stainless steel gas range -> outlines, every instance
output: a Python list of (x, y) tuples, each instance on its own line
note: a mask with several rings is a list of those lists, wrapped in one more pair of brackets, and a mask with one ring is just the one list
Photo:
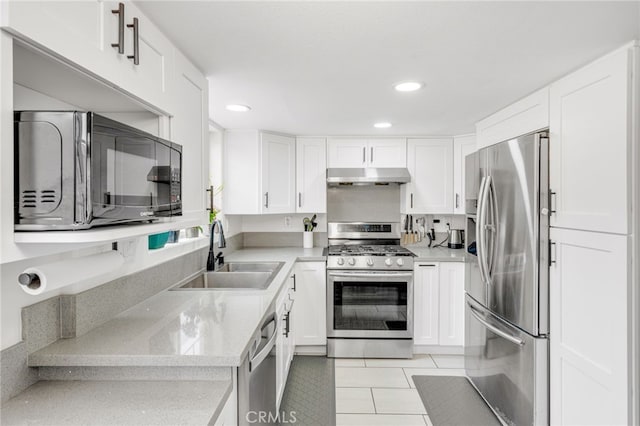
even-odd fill
[(327, 352), (329, 357), (412, 358), (413, 351), (413, 253), (400, 246), (400, 223), (333, 222), (328, 224), (329, 243), (327, 261), (327, 331), (328, 341)]

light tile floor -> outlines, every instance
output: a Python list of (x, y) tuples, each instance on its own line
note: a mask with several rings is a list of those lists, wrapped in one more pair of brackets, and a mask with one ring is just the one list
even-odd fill
[(412, 375), (464, 375), (462, 355), (415, 355), (412, 360), (378, 359), (335, 359), (335, 369), (337, 426), (348, 425), (359, 426), (370, 425), (409, 426), (413, 425), (432, 426), (412, 379)]

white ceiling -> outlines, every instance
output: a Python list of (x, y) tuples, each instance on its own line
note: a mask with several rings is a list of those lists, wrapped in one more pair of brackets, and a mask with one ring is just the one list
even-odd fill
[[(285, 2), (139, 1), (139, 6), (210, 78), (210, 117), (225, 128), (259, 128), (301, 135), (348, 134), (459, 134), (472, 132), (476, 121), (640, 35), (640, 7), (637, 1), (617, 2), (407, 2), (389, 1), (367, 2), (321, 2), (311, 1)], [(414, 78), (426, 82), (426, 87), (417, 93), (397, 93), (392, 88), (392, 83)], [(231, 113), (223, 108), (228, 103), (248, 104), (253, 108), (249, 113)], [(375, 121), (391, 121), (394, 125), (391, 129), (379, 130), (372, 127)]]

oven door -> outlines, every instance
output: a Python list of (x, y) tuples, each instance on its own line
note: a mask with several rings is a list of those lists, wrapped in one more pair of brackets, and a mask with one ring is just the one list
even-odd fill
[(413, 273), (409, 271), (388, 272), (384, 271), (336, 271), (330, 270), (327, 274), (328, 293), (327, 316), (327, 331), (328, 337), (349, 338), (411, 338), (413, 334)]

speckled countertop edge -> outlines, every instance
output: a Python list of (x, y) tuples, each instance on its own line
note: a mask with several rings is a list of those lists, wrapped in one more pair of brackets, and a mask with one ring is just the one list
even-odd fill
[[(55, 380), (38, 382), (2, 405), (1, 419), (3, 424), (19, 425), (24, 424), (41, 424), (104, 425), (106, 417), (115, 424), (131, 425), (140, 424), (174, 424), (178, 421), (182, 424), (212, 424), (220, 415), (233, 389), (233, 380), (200, 381), (162, 380), (134, 381), (94, 380), (82, 381)], [(191, 405), (183, 410), (173, 411), (176, 404), (181, 407), (183, 403)]]

